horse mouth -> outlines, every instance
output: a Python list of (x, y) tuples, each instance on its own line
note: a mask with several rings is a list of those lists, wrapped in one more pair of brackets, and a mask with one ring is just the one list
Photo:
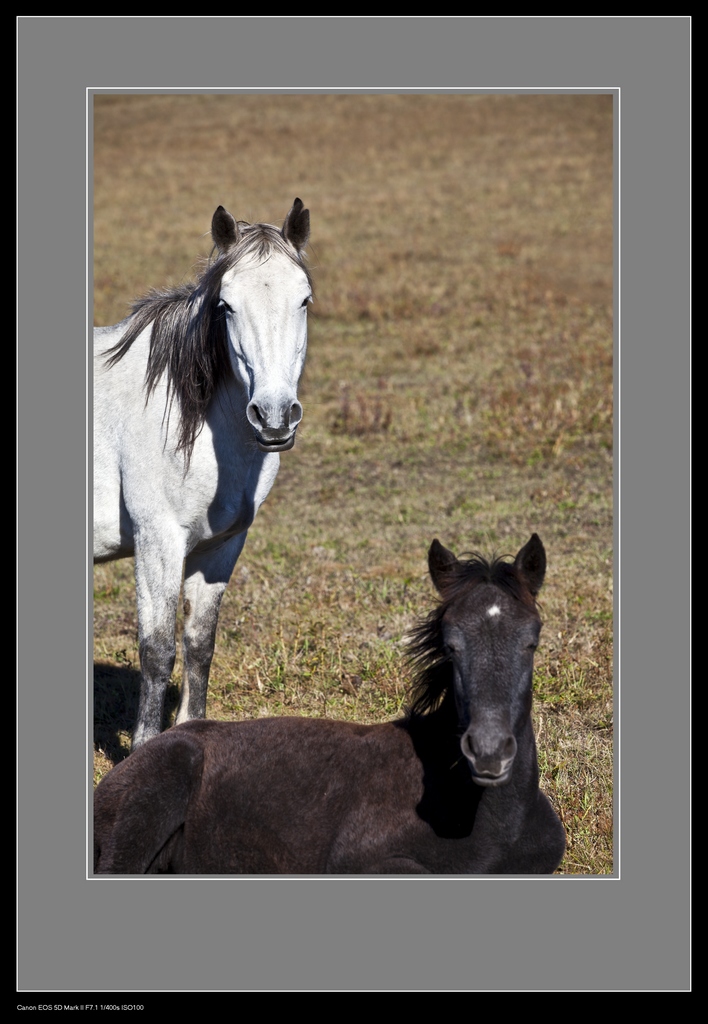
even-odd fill
[(294, 446), (295, 440), (295, 431), (285, 440), (280, 439), (268, 440), (256, 433), (256, 441), (259, 449), (264, 452), (280, 452), (289, 450)]
[(481, 787), (492, 788), (505, 785), (509, 780), (511, 776), (511, 765), (498, 775), (486, 774), (479, 774), (475, 771), (474, 767), (470, 764), (471, 773), (473, 782)]

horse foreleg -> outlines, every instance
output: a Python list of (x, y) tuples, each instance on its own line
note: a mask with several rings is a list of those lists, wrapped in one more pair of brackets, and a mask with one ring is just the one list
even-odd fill
[(136, 545), (135, 570), (138, 615), (140, 664), (142, 676), (138, 716), (131, 747), (135, 749), (161, 732), (165, 698), (175, 661), (175, 631), (176, 613), (180, 590), (184, 546), (181, 538), (172, 537), (173, 544), (166, 543), (169, 538), (162, 538), (163, 544), (157, 549), (154, 539), (143, 549), (138, 538)]
[(242, 533), (232, 538), (215, 550), (191, 554), (186, 558), (184, 588), (183, 679), (179, 708), (176, 719), (177, 724), (196, 718), (205, 718), (206, 711), (208, 678), (214, 651), (216, 631), (220, 606), (223, 594), (245, 542), (246, 534)]

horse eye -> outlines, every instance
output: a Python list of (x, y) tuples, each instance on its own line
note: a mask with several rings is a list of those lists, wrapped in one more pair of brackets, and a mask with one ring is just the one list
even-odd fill
[(311, 300), (312, 296), (309, 296), (305, 299), (304, 299), (301, 305), (301, 308), (305, 308)]
[(230, 306), (225, 300), (221, 299), (218, 304), (218, 308), (223, 308), (229, 313), (233, 313), (233, 309)]

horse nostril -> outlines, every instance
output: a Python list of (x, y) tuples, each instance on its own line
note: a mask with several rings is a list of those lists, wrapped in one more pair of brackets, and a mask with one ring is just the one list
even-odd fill
[(247, 408), (247, 417), (252, 426), (266, 427), (266, 418), (256, 403), (252, 401), (249, 404)]
[(516, 753), (517, 746), (516, 741), (513, 735), (510, 735), (506, 741), (503, 751), (503, 757), (508, 759), (514, 757)]
[(291, 406), (289, 415), (288, 424), (289, 426), (294, 428), (301, 421), (303, 412), (301, 404), (296, 400)]

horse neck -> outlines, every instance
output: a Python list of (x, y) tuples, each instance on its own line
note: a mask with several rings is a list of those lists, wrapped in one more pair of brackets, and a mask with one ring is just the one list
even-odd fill
[(537, 750), (531, 715), (530, 713), (525, 718), (521, 727), (516, 737), (518, 746), (512, 779), (517, 776), (518, 771), (517, 783), (534, 790), (538, 789), (539, 777), (539, 772)]
[(447, 691), (436, 709), (427, 713), (413, 716), (409, 721), (410, 733), (422, 759), (440, 761), (448, 767), (461, 759), (464, 760), (460, 747), (458, 724), (458, 716), (453, 694)]
[(212, 396), (206, 418), (208, 425), (215, 436), (223, 434), (233, 440), (234, 436), (243, 437), (244, 441), (251, 442), (253, 437), (253, 429), (246, 418), (246, 410), (249, 400), (247, 391), (243, 383), (234, 374), (230, 373), (219, 381)]

